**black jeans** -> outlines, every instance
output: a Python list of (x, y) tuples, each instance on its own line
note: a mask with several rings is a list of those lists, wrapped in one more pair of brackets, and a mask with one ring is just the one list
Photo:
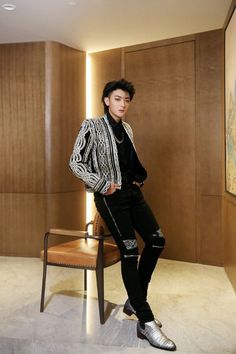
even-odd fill
[[(137, 314), (138, 319), (142, 322), (147, 322), (152, 321), (154, 317), (147, 300), (147, 291), (150, 280), (158, 259), (164, 247), (165, 241), (164, 237), (154, 216), (151, 210), (145, 201), (139, 187), (133, 184), (130, 184), (123, 187), (111, 195), (105, 196), (97, 192), (94, 193), (95, 204), (98, 211), (106, 223), (116, 242), (120, 250), (121, 256), (121, 269), (123, 281), (131, 304), (134, 308)], [(141, 236), (145, 245), (138, 263), (138, 258), (139, 254), (135, 231)]]

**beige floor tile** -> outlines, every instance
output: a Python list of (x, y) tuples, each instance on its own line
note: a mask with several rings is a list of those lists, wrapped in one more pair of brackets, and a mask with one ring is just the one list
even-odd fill
[[(136, 337), (136, 319), (125, 316), (122, 310), (126, 295), (120, 275), (120, 263), (105, 270), (105, 295), (108, 319), (104, 325), (100, 325), (98, 311), (95, 277), (92, 271), (89, 275), (88, 298), (83, 290), (83, 271), (79, 270), (49, 267), (46, 296), (46, 305), (44, 313), (39, 313), (39, 307), (41, 286), (42, 264), (39, 259), (31, 258), (20, 258), (0, 257), (0, 277), (1, 281), (0, 294), (1, 313), (0, 330), (0, 354), (75, 354), (105, 353), (114, 354), (148, 354), (164, 352), (150, 346), (146, 340), (141, 340)], [(223, 268), (161, 259), (153, 275), (149, 291), (149, 302), (156, 316), (162, 321), (164, 332), (177, 343), (177, 353), (188, 354), (212, 353), (217, 354), (236, 354), (236, 295), (225, 273)]]

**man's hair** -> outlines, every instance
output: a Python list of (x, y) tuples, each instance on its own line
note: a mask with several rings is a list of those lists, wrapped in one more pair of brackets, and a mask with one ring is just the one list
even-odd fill
[(131, 100), (132, 100), (135, 93), (135, 89), (132, 83), (122, 78), (122, 79), (115, 81), (111, 81), (106, 84), (103, 90), (102, 99), (101, 99), (104, 106), (104, 112), (106, 113), (108, 110), (108, 108), (104, 101), (104, 98), (109, 96), (114, 90), (120, 89), (124, 91), (129, 93), (130, 99)]

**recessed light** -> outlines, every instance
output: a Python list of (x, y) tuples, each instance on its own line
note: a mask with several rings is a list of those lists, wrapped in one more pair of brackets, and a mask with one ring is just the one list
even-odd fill
[(14, 4), (6, 3), (1, 5), (3, 9), (8, 11), (12, 11), (16, 9), (16, 5)]
[(71, 0), (69, 2), (68, 0), (68, 5), (74, 6), (77, 5), (77, 1)]

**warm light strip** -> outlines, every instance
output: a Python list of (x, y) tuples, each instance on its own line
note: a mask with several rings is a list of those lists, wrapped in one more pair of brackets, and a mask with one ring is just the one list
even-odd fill
[[(87, 288), (86, 311), (86, 333), (87, 335), (91, 335), (93, 327), (92, 328), (93, 322), (93, 301), (92, 297), (94, 280), (93, 278), (94, 272), (91, 271), (87, 271)], [(86, 118), (91, 118), (92, 114), (91, 115), (92, 110), (91, 89), (91, 59), (89, 55), (90, 54), (86, 54)], [(92, 209), (93, 211), (93, 198), (93, 193), (88, 193), (87, 191), (86, 196), (86, 222), (90, 222), (92, 220), (93, 214)], [(88, 242), (90, 241), (89, 239)]]
[(86, 116), (87, 118), (91, 118), (92, 114), (92, 107), (91, 90), (91, 58), (89, 54), (87, 52), (86, 57)]
[[(91, 118), (92, 116), (92, 108), (91, 89), (91, 59), (89, 55), (90, 54), (86, 54), (86, 116), (87, 118)], [(92, 220), (93, 216), (93, 194), (91, 193), (87, 193), (86, 198), (86, 222), (88, 222)]]

